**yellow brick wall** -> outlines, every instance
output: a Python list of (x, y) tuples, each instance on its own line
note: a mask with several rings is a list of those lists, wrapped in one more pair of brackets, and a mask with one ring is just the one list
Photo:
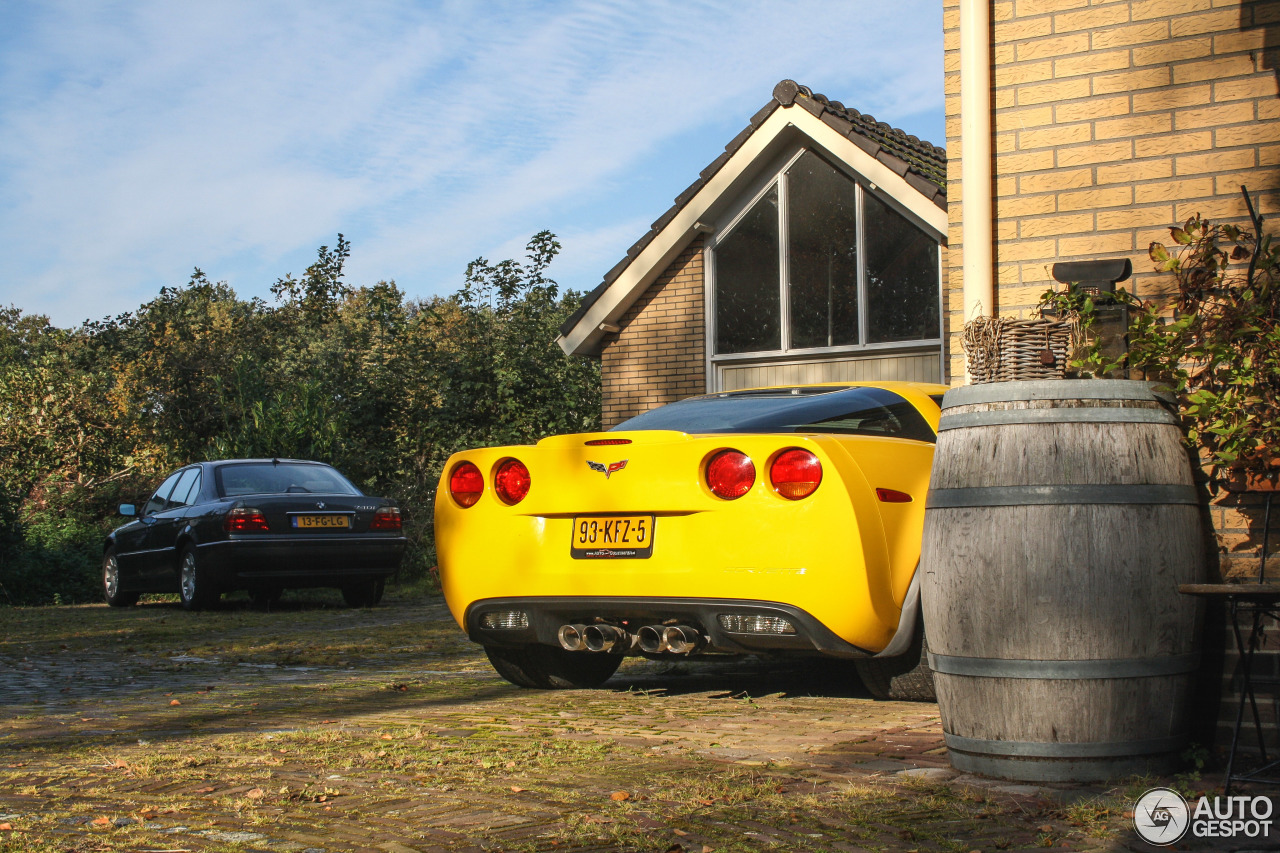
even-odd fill
[(677, 257), (619, 321), (621, 332), (605, 335), (602, 351), (603, 426), (607, 428), (644, 411), (705, 391), (705, 340), (703, 240), (699, 238)]
[[(1154, 273), (1146, 251), (1153, 240), (1167, 240), (1168, 228), (1197, 213), (1219, 220), (1246, 222), (1241, 183), (1261, 198), (1262, 214), (1280, 211), (1280, 3), (1231, 0), (998, 0), (992, 4), (996, 246), (996, 314), (1029, 317), (1041, 293), (1053, 283), (1049, 268), (1057, 261), (1129, 256), (1136, 273), (1126, 287), (1142, 296), (1160, 295), (1172, 282)], [(949, 219), (948, 289), (951, 377), (963, 383), (963, 353), (957, 337), (962, 327), (962, 199), (960, 125), (959, 0), (944, 0)]]
[[(1280, 208), (1280, 5), (1270, 0), (996, 0), (992, 4), (995, 304), (986, 311), (1013, 317), (1032, 316), (1040, 294), (1054, 284), (1049, 269), (1058, 261), (1129, 257), (1135, 271), (1126, 288), (1148, 299), (1172, 290), (1170, 277), (1154, 273), (1147, 252), (1151, 241), (1168, 242), (1168, 228), (1197, 213), (1217, 221), (1248, 222), (1240, 188), (1243, 183), (1260, 202), (1260, 213), (1274, 215)], [(964, 354), (958, 338), (963, 326), (963, 198), (960, 114), (959, 0), (943, 0), (949, 215), (948, 350), (953, 385), (964, 383)], [(1221, 494), (1205, 510), (1217, 545), (1209, 545), (1212, 571), (1224, 577), (1256, 576), (1265, 526), (1263, 496)], [(1234, 719), (1231, 655), (1227, 656), (1220, 723)], [(1270, 554), (1280, 550), (1280, 501), (1271, 517)], [(1268, 577), (1280, 577), (1280, 558), (1268, 559)], [(1280, 669), (1274, 655), (1258, 664), (1272, 674)], [(1222, 649), (1223, 638), (1208, 637), (1209, 650)]]

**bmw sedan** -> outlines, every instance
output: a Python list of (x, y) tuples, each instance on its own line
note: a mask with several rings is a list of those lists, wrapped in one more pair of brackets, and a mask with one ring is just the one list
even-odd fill
[(178, 593), (185, 609), (200, 609), (217, 603), (224, 592), (247, 590), (255, 601), (267, 603), (277, 600), (285, 588), (337, 587), (350, 606), (372, 606), (380, 601), (387, 577), (397, 569), (406, 547), (399, 507), (390, 499), (367, 496), (331, 466), (311, 461), (284, 459), (247, 459), (194, 463), (170, 474), (141, 509), (131, 504), (120, 505), (120, 514), (133, 519), (105, 537), (103, 560), (104, 599), (111, 606), (132, 606), (143, 593)]

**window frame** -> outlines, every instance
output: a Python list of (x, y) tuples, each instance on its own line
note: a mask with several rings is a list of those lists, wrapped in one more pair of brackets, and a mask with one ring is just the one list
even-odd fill
[[(945, 239), (865, 178), (815, 144), (802, 144), (791, 147), (758, 175), (716, 224), (704, 242), (705, 314), (708, 383), (718, 364), (791, 360), (837, 355), (872, 355), (881, 353), (917, 350), (942, 346), (945, 318), (943, 299), (943, 254), (941, 249)], [(858, 343), (819, 347), (793, 347), (790, 310), (790, 195), (787, 172), (808, 150), (855, 185), (856, 211), (858, 322)], [(864, 196), (869, 192), (892, 211), (933, 239), (938, 246), (936, 279), (937, 283), (938, 326), (935, 338), (869, 343), (869, 305), (867, 297)], [(732, 353), (718, 353), (716, 255), (717, 247), (728, 238), (746, 215), (774, 186), (778, 186), (779, 280), (778, 302), (780, 327), (780, 349)]]

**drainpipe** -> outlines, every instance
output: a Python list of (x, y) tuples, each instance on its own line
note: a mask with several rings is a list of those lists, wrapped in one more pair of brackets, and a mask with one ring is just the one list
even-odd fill
[(963, 298), (964, 322), (979, 316), (994, 316), (992, 162), (992, 100), (990, 42), (990, 0), (962, 0), (960, 11), (962, 203)]

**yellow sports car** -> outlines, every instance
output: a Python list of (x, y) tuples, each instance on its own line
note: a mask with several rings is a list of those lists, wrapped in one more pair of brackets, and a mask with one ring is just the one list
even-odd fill
[(556, 436), (531, 445), (476, 449), (450, 457), (435, 500), (435, 532), (441, 583), (451, 612), (473, 641), (483, 645), (497, 673), (517, 685), (538, 688), (595, 687), (611, 677), (626, 654), (660, 658), (701, 654), (818, 654), (857, 660), (860, 674), (874, 696), (932, 699), (932, 676), (923, 662), (916, 571), (943, 385), (882, 382), (809, 385), (746, 390), (694, 397), (641, 414), (606, 432)]

